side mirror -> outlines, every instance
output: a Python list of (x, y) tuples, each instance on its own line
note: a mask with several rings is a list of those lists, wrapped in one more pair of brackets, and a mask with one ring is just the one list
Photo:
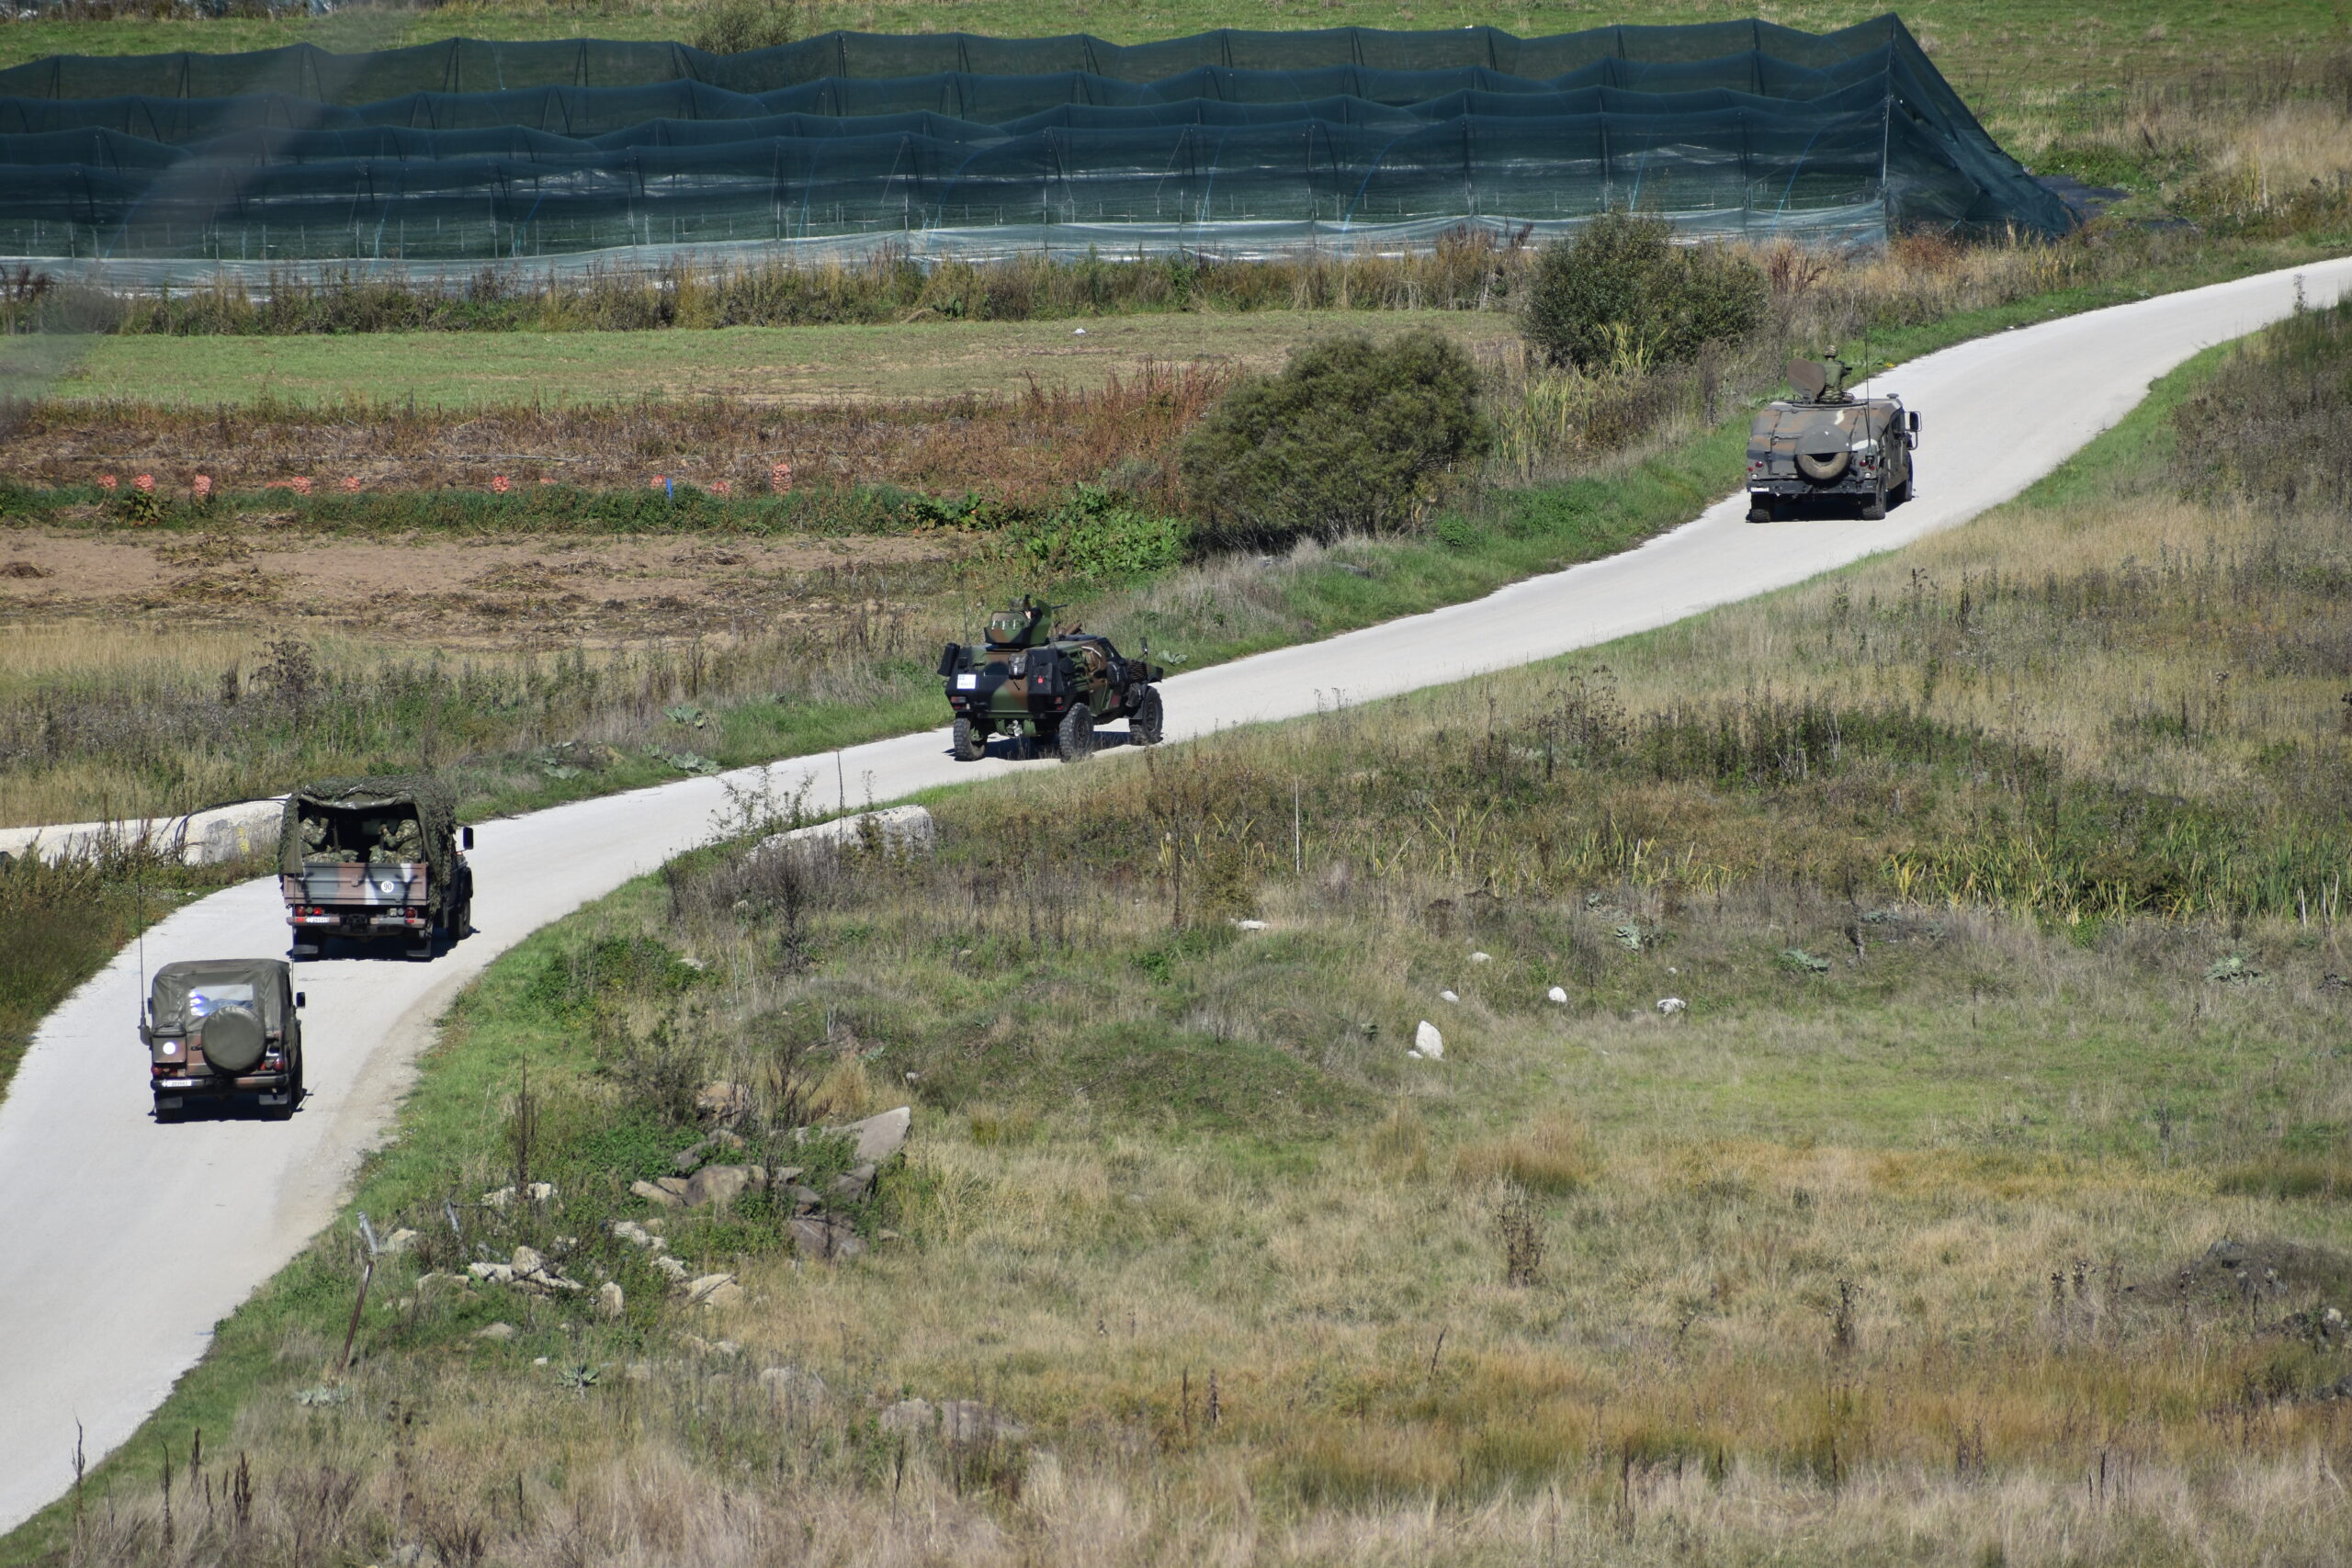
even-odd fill
[(294, 998), (294, 1005), (298, 1010), (305, 1008), (307, 1004), (306, 992), (296, 991)]
[(461, 847), (465, 850), (471, 851), (474, 847), (474, 830), (470, 826), (461, 829)]
[(1908, 413), (1907, 421), (1909, 432), (1915, 436), (1920, 432), (1920, 416), (1916, 411)]

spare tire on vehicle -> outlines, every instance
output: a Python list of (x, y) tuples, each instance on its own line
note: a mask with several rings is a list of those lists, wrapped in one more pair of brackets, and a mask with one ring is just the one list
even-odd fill
[(266, 1043), (265, 1031), (258, 1016), (249, 1010), (234, 1006), (219, 1008), (203, 1018), (201, 1045), (207, 1063), (217, 1071), (234, 1075), (248, 1072), (260, 1062)]
[(1819, 483), (1834, 481), (1845, 473), (1850, 462), (1850, 452), (1843, 448), (1826, 453), (1798, 453), (1795, 459), (1799, 471), (1809, 480)]

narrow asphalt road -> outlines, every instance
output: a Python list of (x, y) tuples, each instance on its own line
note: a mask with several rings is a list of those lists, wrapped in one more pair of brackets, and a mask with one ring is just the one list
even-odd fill
[[(709, 837), (725, 803), (721, 780), (699, 779), (483, 825), (476, 852), (478, 934), (431, 964), (355, 959), (304, 964), (311, 1094), (294, 1120), (152, 1122), (137, 1024), (140, 953), (129, 950), (46, 1020), (0, 1111), (0, 1527), (12, 1528), (68, 1487), (77, 1420), (92, 1461), (123, 1442), (206, 1349), (212, 1328), (331, 1219), (358, 1156), (381, 1136), (439, 1012), (466, 980), (526, 934)], [(1781, 587), (1965, 520), (2018, 493), (2133, 407), (2150, 381), (2203, 347), (2253, 331), (2293, 309), (2297, 276), (2281, 272), (1984, 338), (1916, 362), (1879, 379), (1923, 414), (1919, 498), (1883, 522), (1797, 522), (1750, 527), (1738, 497), (1625, 555), (1511, 586), (1478, 602), (1175, 678), (1165, 688), (1170, 739), (1451, 682), (1664, 625), (1711, 606)], [(143, 961), (283, 953), (287, 934), (273, 882), (255, 881), (192, 904), (147, 934)], [(849, 749), (838, 761), (850, 800), (884, 802), (927, 786), (1057, 763), (953, 762), (940, 730)], [(835, 796), (834, 756), (775, 763), (770, 774), (786, 789), (808, 776), (820, 806)], [(2349, 258), (2301, 269), (2312, 301), (2333, 301), (2352, 279)]]

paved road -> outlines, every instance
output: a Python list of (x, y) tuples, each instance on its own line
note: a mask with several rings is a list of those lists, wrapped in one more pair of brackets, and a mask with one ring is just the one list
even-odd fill
[[(46, 1021), (0, 1112), (0, 1526), (11, 1527), (66, 1489), (77, 1416), (93, 1461), (126, 1439), (205, 1349), (211, 1328), (330, 1220), (357, 1156), (380, 1135), (436, 1016), (459, 987), (523, 936), (708, 837), (723, 799), (720, 781), (700, 779), (482, 826), (476, 852), (478, 934), (433, 964), (353, 960), (303, 964), (311, 1094), (292, 1122), (152, 1122), (137, 1039), (138, 953), (126, 953)], [(2149, 381), (2202, 347), (2248, 332), (2292, 309), (2294, 278), (2282, 273), (2147, 301), (1970, 343), (1881, 378), (1924, 415), (1920, 498), (1883, 523), (1808, 522), (1747, 526), (1738, 498), (1628, 554), (1508, 588), (1483, 601), (1176, 678), (1166, 688), (1170, 739), (1308, 712), (1340, 690), (1350, 704), (1563, 653), (1801, 580), (1962, 521), (2019, 491), (2135, 405)], [(174, 916), (148, 934), (144, 961), (282, 953), (286, 935), (274, 886), (259, 881), (215, 895)], [(952, 762), (941, 731), (854, 747), (840, 760), (850, 799), (885, 801), (925, 786), (1057, 763)], [(2311, 299), (2334, 300), (2352, 280), (2352, 258), (2302, 269)], [(833, 757), (775, 764), (786, 787), (810, 773), (820, 804), (835, 793)]]

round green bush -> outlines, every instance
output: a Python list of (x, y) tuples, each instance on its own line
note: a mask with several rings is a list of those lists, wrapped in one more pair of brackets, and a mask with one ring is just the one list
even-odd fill
[(1525, 309), (1524, 330), (1529, 340), (1553, 363), (1590, 373), (1630, 372), (1690, 360), (1706, 343), (1742, 338), (1761, 321), (1769, 299), (1764, 277), (1752, 261), (1715, 245), (1677, 246), (1671, 241), (1671, 225), (1662, 218), (1613, 209), (1596, 218), (1572, 238), (1549, 243), (1539, 254)]
[(1246, 380), (1229, 391), (1187, 437), (1181, 454), (1181, 471), (1205, 544), (1276, 548), (1306, 537), (1329, 542), (1345, 536), (1394, 533), (1420, 524), (1453, 470), (1487, 451), (1492, 433), (1476, 405), (1479, 376), (1468, 357), (1451, 339), (1424, 328), (1402, 334), (1384, 344), (1360, 334), (1336, 336), (1296, 350), (1280, 375)]

